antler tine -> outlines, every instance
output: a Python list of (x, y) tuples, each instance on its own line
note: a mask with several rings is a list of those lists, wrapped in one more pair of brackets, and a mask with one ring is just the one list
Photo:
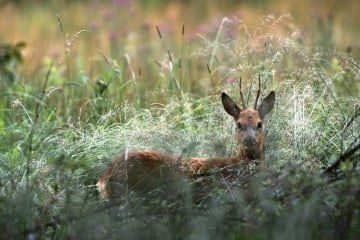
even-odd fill
[(261, 89), (261, 85), (260, 74), (259, 75), (259, 87), (257, 93), (256, 99), (255, 100), (254, 109), (256, 110), (257, 109), (257, 105), (260, 94)]
[(247, 108), (246, 105), (243, 95), (242, 90), (242, 79), (240, 75), (240, 77), (239, 90), (242, 103), (243, 107), (243, 109), (246, 109)]

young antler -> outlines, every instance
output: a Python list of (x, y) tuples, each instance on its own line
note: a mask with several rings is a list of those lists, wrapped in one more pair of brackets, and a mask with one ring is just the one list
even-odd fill
[(261, 87), (260, 74), (259, 76), (259, 80), (258, 84), (259, 86), (256, 97), (254, 105), (254, 109), (257, 109), (257, 105), (258, 101), (260, 95)]

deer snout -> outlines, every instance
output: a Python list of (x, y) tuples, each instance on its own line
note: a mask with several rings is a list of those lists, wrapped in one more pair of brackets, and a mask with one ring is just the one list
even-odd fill
[(253, 128), (248, 126), (245, 133), (244, 140), (243, 138), (243, 143), (244, 147), (249, 148), (254, 148), (257, 144), (257, 140), (255, 134), (255, 130), (254, 132)]
[(257, 142), (256, 138), (252, 136), (249, 136), (245, 137), (243, 142), (244, 146), (248, 148), (252, 148), (256, 146)]

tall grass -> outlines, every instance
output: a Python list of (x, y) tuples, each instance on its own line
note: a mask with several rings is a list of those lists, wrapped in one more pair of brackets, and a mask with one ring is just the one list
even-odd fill
[[(346, 96), (336, 85), (348, 79), (359, 79), (359, 63), (340, 51), (308, 44), (286, 14), (279, 17), (263, 16), (256, 28), (249, 28), (240, 18), (223, 18), (210, 25), (206, 31), (198, 34), (196, 42), (184, 43), (183, 50), (175, 51), (167, 41), (165, 32), (159, 27), (160, 37), (156, 54), (150, 46), (133, 55), (124, 51), (115, 58), (105, 53), (95, 60), (97, 80), (91, 83), (80, 56), (75, 57), (75, 65), (68, 80), (64, 71), (65, 62), (59, 65), (46, 64), (38, 76), (39, 85), (14, 83), (8, 90), (1, 113), (5, 120), (1, 131), (0, 166), (0, 230), (4, 239), (35, 238), (137, 239), (141, 238), (182, 239), (319, 239), (356, 239), (359, 234), (359, 175), (360, 103), (357, 97)], [(253, 102), (257, 79), (261, 77), (263, 97), (274, 88), (277, 96), (275, 109), (266, 121), (266, 171), (259, 173), (254, 171), (241, 169), (228, 180), (215, 173), (205, 178), (187, 179), (178, 183), (179, 194), (171, 194), (160, 188), (141, 196), (132, 193), (131, 189), (115, 202), (108, 202), (100, 199), (94, 185), (96, 178), (115, 154), (132, 149), (149, 149), (190, 156), (233, 156), (237, 150), (233, 123), (221, 107), (219, 98), (221, 90), (238, 99), (237, 83), (240, 74), (245, 81), (244, 85), (249, 103)], [(152, 62), (155, 66), (137, 68), (135, 62), (139, 61)], [(358, 94), (355, 83), (351, 90)], [(180, 26), (178, 36), (182, 39), (182, 30)]]

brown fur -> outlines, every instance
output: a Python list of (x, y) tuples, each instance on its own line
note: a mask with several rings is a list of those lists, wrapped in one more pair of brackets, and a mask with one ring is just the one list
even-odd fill
[[(244, 106), (241, 110), (224, 92), (222, 95), (222, 102), (226, 112), (233, 116), (237, 127), (237, 138), (239, 145), (239, 151), (238, 156), (233, 157), (205, 158), (193, 157), (193, 158), (178, 156), (152, 151), (139, 150), (127, 152), (122, 154), (113, 160), (111, 164), (107, 167), (99, 178), (97, 183), (98, 189), (101, 195), (106, 198), (110, 198), (122, 194), (125, 188), (129, 187), (133, 190), (147, 190), (177, 176), (191, 176), (208, 173), (210, 170), (222, 168), (244, 161), (259, 160), (262, 162), (264, 137), (263, 135), (262, 126), (265, 115), (271, 111), (273, 107), (275, 99), (275, 93), (271, 92), (264, 100), (262, 104), (255, 110)], [(239, 94), (242, 96), (241, 89)]]

